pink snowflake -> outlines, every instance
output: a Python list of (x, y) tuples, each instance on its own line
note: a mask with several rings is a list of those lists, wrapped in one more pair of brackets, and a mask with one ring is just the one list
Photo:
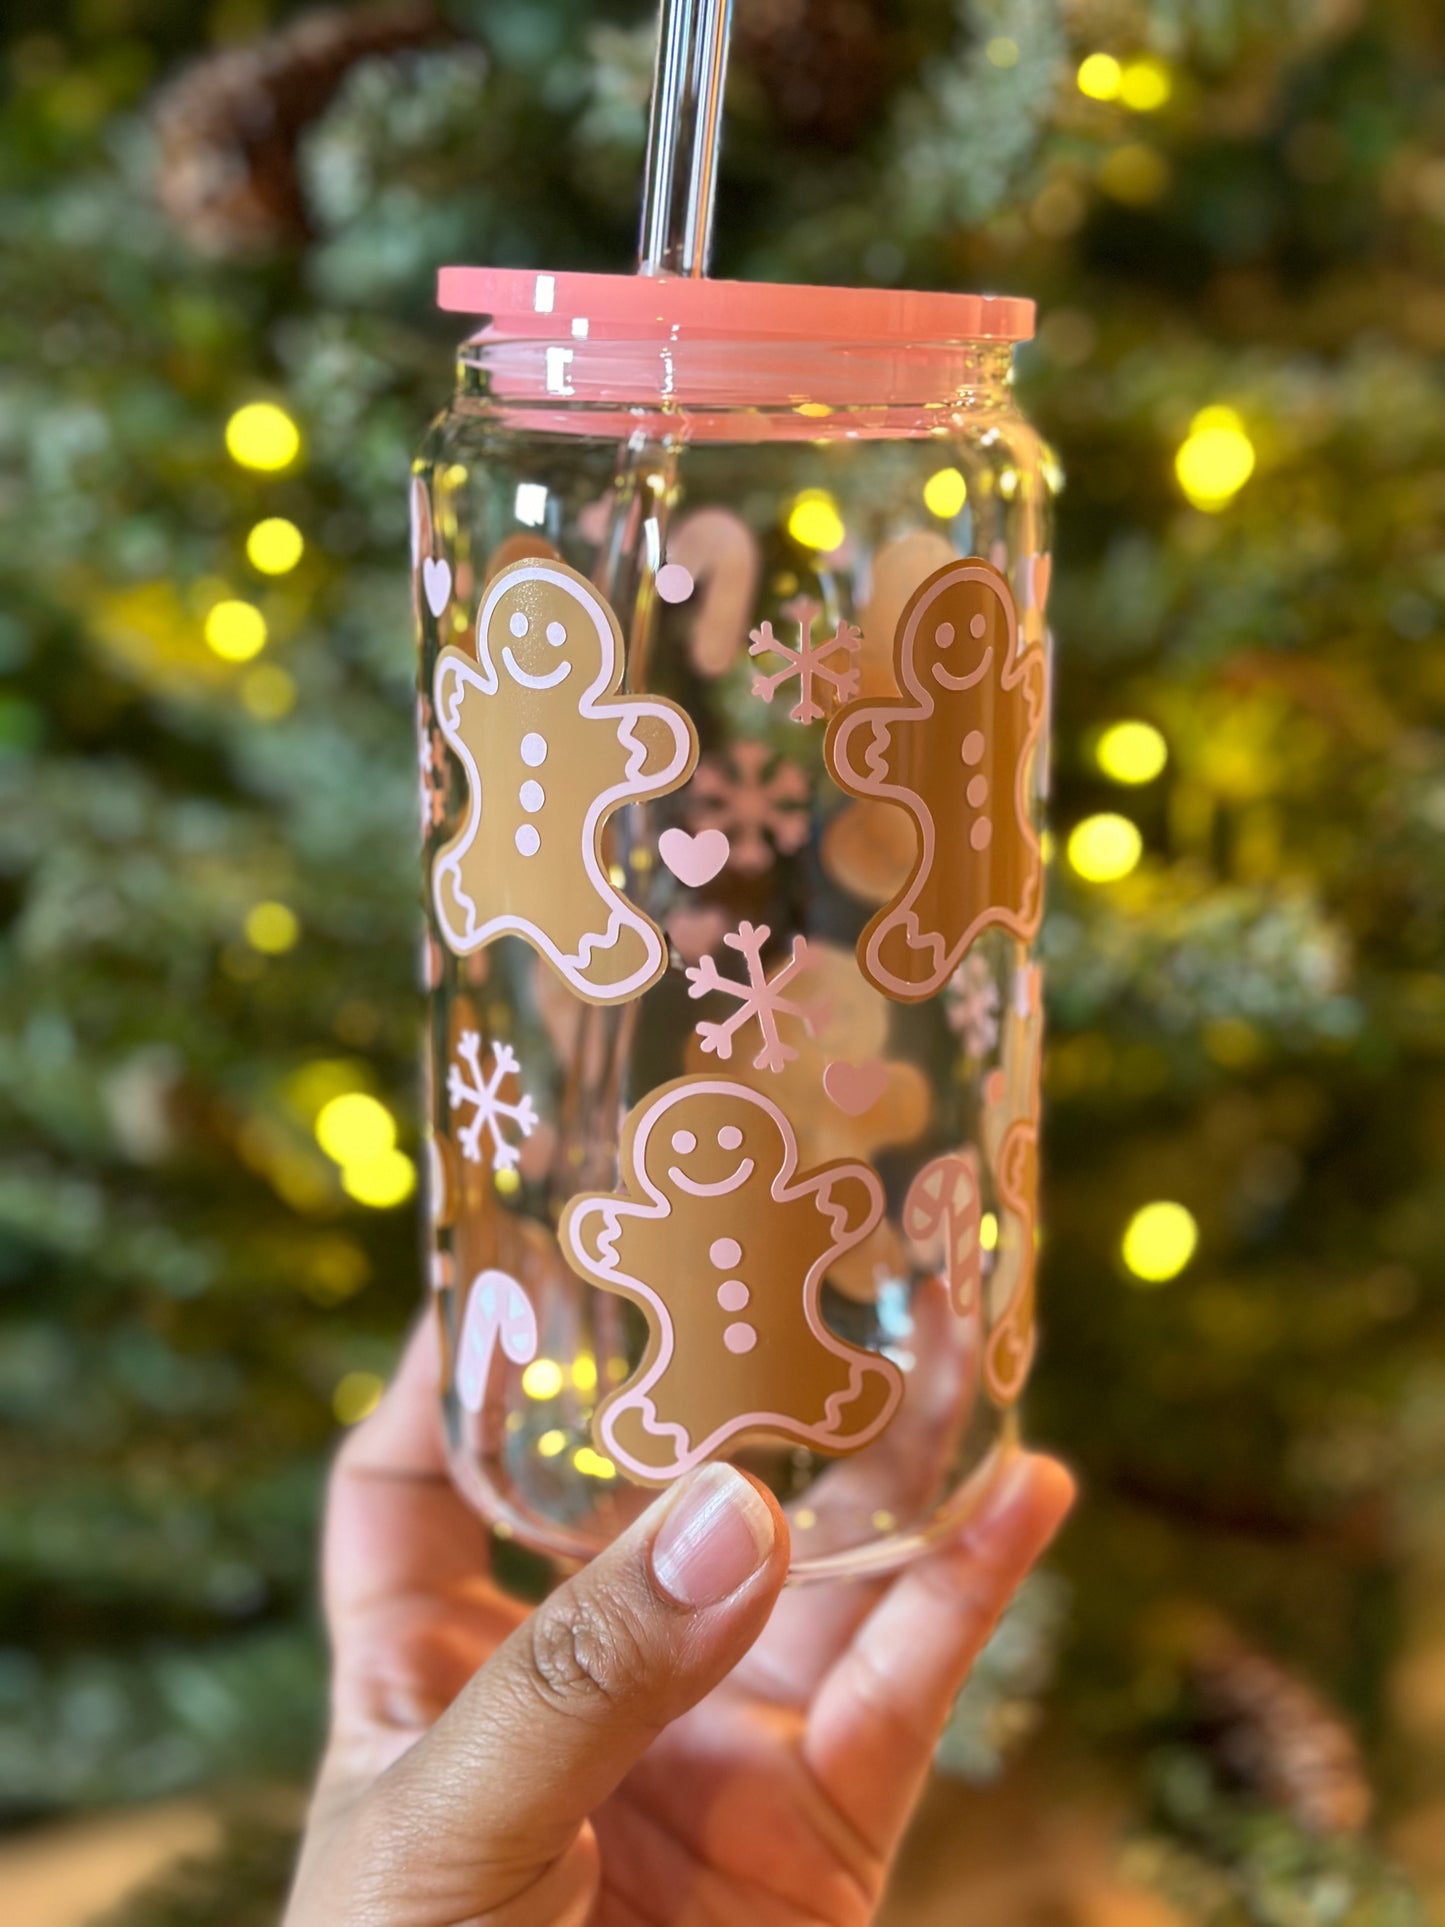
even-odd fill
[[(772, 654), (783, 657), (785, 668), (772, 675), (755, 675), (751, 693), (771, 703), (775, 691), (796, 677), (800, 696), (790, 715), (792, 720), (805, 723), (821, 719), (827, 713), (814, 692), (819, 681), (831, 689), (839, 704), (858, 694), (860, 673), (856, 658), (863, 642), (860, 629), (840, 619), (831, 635), (816, 643), (812, 636), (813, 623), (822, 612), (819, 604), (801, 596), (784, 606), (783, 614), (798, 625), (798, 645), (795, 649), (777, 640), (770, 621), (751, 633), (750, 656)], [(842, 655), (841, 666), (832, 660)]]
[(771, 928), (744, 921), (722, 941), (744, 958), (747, 974), (745, 980), (721, 976), (711, 955), (686, 970), (690, 997), (696, 999), (716, 991), (737, 999), (738, 1009), (723, 1022), (700, 1021), (696, 1028), (703, 1050), (726, 1060), (732, 1056), (734, 1036), (754, 1018), (758, 1024), (763, 1044), (753, 1062), (754, 1068), (779, 1071), (799, 1053), (780, 1039), (778, 1018), (785, 1014), (798, 1018), (811, 1036), (817, 1011), (783, 995), (786, 986), (812, 961), (806, 940), (795, 936), (789, 960), (769, 978), (761, 956)]
[(970, 1057), (981, 1058), (995, 1047), (999, 1032), (1000, 991), (987, 961), (978, 953), (971, 953), (954, 973), (946, 988), (946, 1014), (949, 1025), (963, 1040)]
[(734, 744), (725, 757), (708, 757), (698, 769), (689, 792), (691, 828), (720, 828), (730, 840), (729, 866), (742, 874), (758, 874), (774, 865), (775, 851), (792, 855), (807, 842), (810, 827), (806, 809), (810, 789), (806, 774), (792, 762), (780, 761), (771, 774), (765, 774), (773, 753), (765, 743), (745, 741)]

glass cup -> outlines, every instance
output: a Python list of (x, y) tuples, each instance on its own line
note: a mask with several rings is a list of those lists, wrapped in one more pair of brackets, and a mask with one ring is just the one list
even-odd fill
[(768, 1482), (790, 1513), (795, 1577), (888, 1570), (958, 1525), (1008, 1453), (1033, 1346), (1042, 990), (1032, 948), (1041, 917), (1050, 641), (1045, 623), (1053, 459), (1013, 403), (1011, 346), (1031, 333), (1032, 304), (1014, 299), (451, 268), (441, 275), (441, 306), (472, 317), (452, 404), (427, 434), (412, 483), (429, 1015), (431, 1281), (443, 1338), (447, 1438), (457, 1483), (496, 1529), (564, 1560), (590, 1557), (676, 1475), (724, 1456)]

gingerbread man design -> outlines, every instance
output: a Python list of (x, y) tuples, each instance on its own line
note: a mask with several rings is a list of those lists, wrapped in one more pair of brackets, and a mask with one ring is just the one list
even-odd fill
[(453, 646), (440, 651), (433, 682), (437, 724), (465, 770), (470, 799), (464, 827), (438, 854), (432, 870), (433, 905), (445, 943), (460, 956), (475, 952), (506, 933), (524, 937), (580, 998), (602, 1005), (637, 997), (663, 973), (667, 954), (662, 934), (613, 882), (603, 844), (609, 819), (621, 806), (670, 793), (686, 781), (697, 760), (697, 738), (685, 713), (667, 700), (617, 694), (625, 660), (616, 616), (583, 577), (556, 561), (527, 558), (501, 570), (485, 589), (476, 623), (476, 660)]
[(998, 1243), (989, 1284), (992, 1318), (984, 1363), (985, 1381), (991, 1398), (1001, 1407), (1015, 1403), (1025, 1385), (1036, 1347), (1035, 1319), (1043, 1010), (1041, 969), (1020, 960), (1016, 966), (1011, 1004), (1005, 1023), (1001, 1067), (991, 1073), (985, 1085), (981, 1133), (998, 1205), (999, 1226)]
[(821, 1284), (832, 1266), (878, 1224), (884, 1201), (880, 1182), (868, 1165), (844, 1160), (801, 1172), (793, 1127), (773, 1100), (731, 1079), (681, 1078), (652, 1091), (626, 1118), (621, 1147), (623, 1194), (581, 1194), (564, 1211), (558, 1237), (571, 1265), (591, 1282), (640, 1306), (650, 1332), (638, 1371), (601, 1403), (592, 1425), (597, 1447), (640, 1483), (660, 1484), (686, 1472), (741, 1435), (766, 1433), (832, 1456), (852, 1452), (876, 1439), (893, 1416), (902, 1394), (902, 1376), (892, 1362), (837, 1338), (820, 1316)]
[(853, 797), (886, 801), (910, 816), (917, 849), (906, 883), (866, 925), (858, 943), (859, 966), (870, 982), (894, 1000), (912, 1004), (940, 991), (980, 931), (997, 926), (1026, 941), (1036, 933), (1042, 912), (1042, 866), (1038, 835), (1031, 822), (1028, 788), (1046, 700), (1045, 651), (1036, 645), (1019, 654), (1017, 618), (1005, 578), (988, 562), (975, 558), (946, 564), (923, 582), (905, 606), (894, 643), (899, 698), (860, 698), (833, 718), (824, 752), (835, 781)]

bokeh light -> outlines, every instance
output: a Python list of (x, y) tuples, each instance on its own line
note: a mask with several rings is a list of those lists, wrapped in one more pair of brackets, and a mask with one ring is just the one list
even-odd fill
[(523, 1372), (521, 1381), (523, 1392), (529, 1397), (536, 1400), (545, 1400), (553, 1398), (561, 1391), (564, 1383), (564, 1375), (561, 1367), (554, 1359), (543, 1357), (529, 1363)]
[(232, 414), (226, 425), (225, 440), (228, 453), (239, 466), (263, 472), (274, 472), (288, 467), (300, 452), (300, 433), (295, 423), (285, 410), (273, 402), (260, 401), (247, 404)]
[(265, 618), (257, 607), (242, 600), (229, 598), (217, 602), (206, 615), (204, 626), (204, 640), (212, 652), (226, 661), (241, 662), (250, 660), (265, 647), (268, 634)]
[(395, 1119), (385, 1105), (367, 1093), (353, 1091), (336, 1096), (323, 1105), (317, 1116), (314, 1129), (317, 1142), (328, 1157), (341, 1166), (378, 1157), (394, 1148), (397, 1135)]
[(255, 525), (249, 532), (246, 543), (247, 559), (258, 572), (268, 575), (283, 575), (296, 567), (304, 552), (304, 539), (299, 528), (286, 517), (268, 517)]
[(1156, 59), (1146, 57), (1131, 61), (1124, 66), (1118, 80), (1117, 91), (1118, 97), (1126, 107), (1138, 112), (1156, 111), (1167, 103), (1172, 93), (1172, 80), (1168, 68)]
[(1076, 76), (1077, 88), (1088, 98), (1101, 101), (1109, 101), (1118, 98), (1122, 76), (1121, 63), (1113, 56), (1102, 51), (1089, 54), (1080, 64)]
[(1150, 723), (1130, 719), (1113, 724), (1103, 731), (1096, 746), (1095, 757), (1098, 767), (1105, 776), (1120, 784), (1136, 785), (1150, 782), (1162, 772), (1168, 761), (1167, 744), (1161, 732)]
[(376, 1155), (348, 1162), (341, 1170), (341, 1187), (355, 1201), (374, 1209), (391, 1209), (407, 1201), (416, 1190), (417, 1174), (413, 1161), (399, 1150), (389, 1150)]
[(255, 951), (268, 955), (280, 955), (292, 948), (298, 940), (301, 926), (295, 912), (282, 902), (270, 900), (255, 904), (247, 914), (244, 925), (245, 939)]
[(586, 1396), (595, 1391), (598, 1381), (598, 1373), (596, 1361), (592, 1355), (584, 1353), (579, 1355), (573, 1360), (572, 1381), (575, 1388)]
[(823, 553), (831, 553), (841, 546), (846, 536), (846, 529), (833, 496), (827, 490), (812, 489), (801, 492), (795, 500), (787, 520), (788, 534), (801, 546)]
[(567, 1443), (567, 1433), (557, 1427), (543, 1433), (537, 1440), (537, 1451), (542, 1458), (552, 1458), (561, 1454)]
[(942, 519), (950, 519), (961, 511), (967, 501), (967, 487), (965, 477), (957, 468), (949, 467), (939, 470), (929, 477), (923, 488), (923, 499), (926, 507), (934, 515)]
[(1190, 1261), (1198, 1244), (1198, 1227), (1193, 1215), (1182, 1204), (1171, 1201), (1156, 1201), (1141, 1207), (1129, 1221), (1122, 1238), (1121, 1253), (1125, 1266), (1136, 1279), (1147, 1284), (1165, 1283), (1180, 1274)]
[(588, 1445), (583, 1445), (573, 1455), (573, 1463), (577, 1470), (586, 1476), (602, 1479), (610, 1479), (616, 1476), (616, 1469), (612, 1461)]
[(1115, 881), (1127, 875), (1138, 865), (1142, 852), (1142, 837), (1136, 825), (1126, 817), (1112, 813), (1101, 813), (1082, 820), (1070, 834), (1066, 848), (1069, 865), (1083, 879), (1090, 882)]
[(1255, 449), (1236, 410), (1225, 406), (1212, 406), (1199, 412), (1191, 423), (1189, 433), (1175, 456), (1175, 469), (1182, 491), (1193, 506), (1214, 513), (1228, 506), (1251, 475), (1256, 465)]
[(384, 1381), (378, 1374), (367, 1371), (350, 1371), (343, 1376), (334, 1389), (331, 1402), (334, 1417), (341, 1425), (352, 1426), (366, 1418), (378, 1405), (385, 1389)]
[(296, 685), (290, 674), (275, 664), (259, 664), (245, 675), (240, 684), (240, 700), (250, 715), (261, 721), (275, 721), (289, 713), (296, 703)]

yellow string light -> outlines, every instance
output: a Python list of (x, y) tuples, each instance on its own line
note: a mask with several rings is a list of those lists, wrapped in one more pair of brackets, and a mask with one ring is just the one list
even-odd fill
[(835, 500), (829, 492), (819, 489), (804, 490), (796, 499), (787, 519), (788, 534), (801, 546), (823, 553), (830, 553), (841, 547), (846, 535), (846, 530)]
[(1150, 782), (1162, 772), (1168, 760), (1167, 744), (1161, 732), (1151, 724), (1138, 720), (1127, 720), (1108, 726), (1099, 738), (1095, 752), (1096, 762), (1102, 773), (1119, 784), (1136, 785)]
[(247, 914), (244, 925), (245, 939), (255, 951), (268, 955), (281, 955), (294, 946), (300, 934), (299, 920), (289, 907), (280, 901), (263, 901), (253, 906)]
[(1118, 81), (1117, 94), (1124, 105), (1133, 111), (1142, 112), (1156, 111), (1167, 103), (1172, 93), (1172, 81), (1168, 68), (1156, 59), (1145, 57), (1131, 61), (1123, 68)]
[(967, 501), (967, 484), (964, 476), (957, 468), (949, 467), (938, 471), (928, 478), (923, 489), (923, 501), (929, 512), (941, 519), (950, 519), (961, 511)]
[(398, 1150), (388, 1150), (374, 1156), (348, 1162), (341, 1170), (342, 1189), (357, 1202), (374, 1209), (389, 1209), (402, 1204), (414, 1194), (417, 1180), (416, 1167), (411, 1159)]
[(1126, 817), (1112, 813), (1101, 813), (1082, 820), (1070, 834), (1066, 848), (1069, 864), (1080, 877), (1089, 882), (1115, 881), (1127, 875), (1138, 865), (1142, 852), (1142, 837), (1136, 825)]
[(1171, 1201), (1156, 1201), (1144, 1206), (1128, 1221), (1121, 1243), (1121, 1253), (1125, 1266), (1136, 1279), (1147, 1284), (1164, 1283), (1176, 1277), (1190, 1261), (1198, 1245), (1198, 1226), (1192, 1214), (1181, 1204)]
[(602, 1479), (610, 1479), (615, 1477), (616, 1469), (612, 1461), (589, 1446), (583, 1445), (573, 1455), (573, 1465), (586, 1476)]
[(598, 1372), (595, 1359), (590, 1354), (580, 1354), (573, 1360), (572, 1373), (572, 1381), (576, 1389), (585, 1395), (589, 1395), (595, 1391), (598, 1383)]
[(373, 1372), (353, 1371), (345, 1374), (334, 1388), (331, 1400), (333, 1415), (340, 1424), (351, 1426), (366, 1418), (378, 1405), (385, 1389), (383, 1379)]
[(205, 641), (214, 654), (227, 661), (242, 662), (250, 660), (265, 647), (268, 634), (266, 622), (260, 610), (250, 603), (237, 599), (226, 599), (216, 603), (206, 615), (203, 632)]
[(528, 1364), (523, 1372), (521, 1382), (523, 1392), (527, 1397), (540, 1401), (554, 1398), (563, 1388), (564, 1376), (561, 1366), (553, 1359), (541, 1357)]
[(226, 424), (225, 440), (228, 453), (239, 466), (263, 472), (274, 472), (288, 467), (300, 453), (301, 439), (297, 425), (283, 408), (273, 402), (260, 401), (247, 404), (233, 413)]
[(1256, 465), (1256, 451), (1236, 410), (1226, 406), (1211, 406), (1195, 414), (1187, 437), (1176, 453), (1175, 470), (1182, 490), (1192, 505), (1212, 514), (1226, 508), (1251, 475)]
[(1076, 76), (1076, 83), (1080, 92), (1090, 99), (1110, 102), (1118, 97), (1122, 78), (1121, 63), (1113, 56), (1102, 51), (1087, 56), (1080, 64)]
[(246, 555), (251, 564), (259, 573), (275, 576), (287, 573), (296, 567), (304, 552), (304, 539), (299, 528), (286, 517), (269, 517), (257, 523), (249, 532), (246, 543)]
[(296, 686), (293, 678), (284, 670), (272, 664), (261, 664), (249, 671), (242, 680), (239, 693), (243, 705), (254, 718), (261, 721), (275, 721), (290, 712), (296, 702)]
[(562, 1429), (554, 1428), (542, 1434), (537, 1441), (537, 1451), (541, 1457), (550, 1459), (561, 1454), (567, 1443), (567, 1435)]
[(387, 1107), (374, 1097), (364, 1092), (350, 1091), (334, 1097), (322, 1106), (315, 1120), (315, 1137), (322, 1150), (339, 1166), (372, 1160), (394, 1149), (397, 1136), (396, 1122)]

